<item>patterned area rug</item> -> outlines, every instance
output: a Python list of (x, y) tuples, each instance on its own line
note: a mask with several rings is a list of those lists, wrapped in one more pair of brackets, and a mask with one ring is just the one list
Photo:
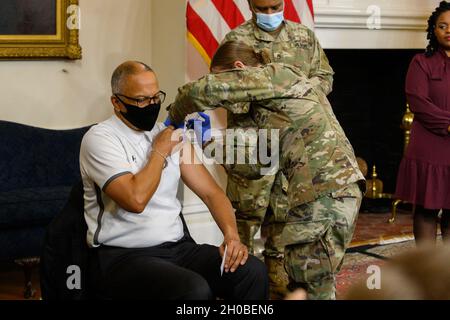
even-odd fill
[(382, 266), (389, 258), (409, 250), (415, 247), (412, 225), (413, 221), (411, 212), (405, 211), (399, 211), (395, 224), (388, 223), (389, 218), (391, 217), (390, 213), (362, 213), (359, 215), (355, 232), (350, 248), (347, 252), (345, 258), (341, 271), (337, 277), (337, 295), (338, 299), (342, 299), (350, 287), (359, 280), (366, 279), (370, 276), (367, 272), (369, 267), (373, 265)]
[(412, 249), (416, 246), (414, 240), (404, 241), (400, 241), (396, 243), (386, 244), (371, 245), (356, 247), (349, 249), (346, 255), (341, 271), (337, 277), (337, 299), (343, 299), (349, 288), (355, 283), (361, 280), (365, 280), (370, 276), (367, 272), (369, 267), (373, 265), (382, 266), (390, 258), (397, 255)]

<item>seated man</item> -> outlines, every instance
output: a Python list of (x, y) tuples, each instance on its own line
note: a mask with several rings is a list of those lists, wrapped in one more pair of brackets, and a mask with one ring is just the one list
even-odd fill
[[(284, 267), (289, 275), (289, 289), (305, 288), (309, 299), (335, 299), (335, 280), (352, 237), (364, 190), (364, 177), (358, 167), (353, 149), (324, 94), (315, 90), (315, 86), (302, 71), (291, 65), (275, 63), (264, 64), (264, 58), (243, 42), (230, 41), (223, 44), (216, 53), (211, 63), (212, 73), (179, 89), (178, 96), (170, 108), (169, 117), (173, 123), (180, 123), (190, 113), (223, 107), (235, 114), (248, 114), (260, 130), (270, 130), (280, 133), (270, 140), (280, 140), (275, 146), (268, 142), (258, 145), (260, 158), (254, 158), (253, 164), (244, 163), (240, 167), (224, 164), (228, 174), (233, 178), (259, 179), (265, 174), (276, 174), (274, 170), (264, 171), (263, 164), (257, 161), (268, 152), (277, 155), (274, 168), (280, 171), (284, 178), (282, 184), (275, 184), (270, 193), (271, 201), (277, 204), (286, 197), (288, 206), (285, 214), (275, 214), (267, 220), (273, 227), (266, 231), (265, 257), (272, 248), (281, 248), (284, 253)], [(240, 216), (240, 220), (255, 223), (255, 215)], [(225, 141), (226, 149), (233, 149), (233, 141)], [(254, 147), (256, 143), (249, 143), (249, 148), (240, 148), (243, 152)], [(266, 217), (258, 217), (261, 225)]]
[[(88, 227), (87, 240), (91, 250), (90, 282), (98, 298), (115, 299), (210, 299), (216, 297), (227, 299), (268, 299), (268, 281), (265, 267), (257, 258), (248, 255), (248, 250), (240, 241), (231, 204), (204, 166), (194, 159), (183, 159), (194, 152), (185, 152), (190, 145), (174, 148), (180, 141), (173, 137), (177, 131), (156, 122), (165, 93), (160, 91), (155, 73), (145, 64), (138, 62), (125, 62), (116, 69), (112, 77), (112, 102), (115, 114), (109, 119), (91, 128), (82, 141), (80, 156), (80, 165), (85, 194), (85, 216)], [(220, 249), (210, 245), (197, 245), (190, 236), (181, 215), (181, 206), (177, 193), (180, 178), (206, 203), (224, 236), (224, 241)], [(227, 251), (223, 276), (220, 270), (223, 255)]]

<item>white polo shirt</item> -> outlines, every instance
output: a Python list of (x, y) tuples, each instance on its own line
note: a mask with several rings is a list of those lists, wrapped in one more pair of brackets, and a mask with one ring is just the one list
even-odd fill
[(167, 127), (159, 122), (151, 132), (141, 132), (131, 129), (115, 115), (109, 119), (92, 127), (83, 138), (80, 153), (80, 169), (84, 187), (85, 217), (88, 227), (87, 239), (89, 246), (96, 247), (103, 245), (127, 248), (139, 248), (155, 246), (165, 242), (176, 242), (184, 236), (182, 220), (179, 216), (181, 209), (181, 204), (177, 197), (177, 193), (180, 177), (180, 158), (179, 151), (168, 158), (168, 166), (163, 170), (159, 186), (144, 210), (141, 214), (132, 213), (123, 209), (103, 192), (109, 183), (119, 176), (130, 173), (135, 174), (141, 170), (147, 163), (155, 136)]

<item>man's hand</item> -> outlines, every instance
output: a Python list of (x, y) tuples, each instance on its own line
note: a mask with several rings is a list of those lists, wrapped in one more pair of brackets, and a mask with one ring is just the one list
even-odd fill
[(243, 265), (247, 262), (248, 256), (248, 249), (245, 245), (241, 243), (238, 237), (229, 238), (225, 237), (223, 244), (219, 248), (221, 257), (223, 256), (225, 249), (225, 244), (227, 247), (227, 251), (225, 260), (224, 271), (227, 272), (232, 272), (232, 273), (236, 271), (238, 267)]
[(174, 130), (174, 127), (170, 126), (157, 135), (152, 145), (153, 149), (160, 153), (166, 157), (170, 155), (175, 147), (176, 146), (181, 143), (182, 134), (182, 130)]

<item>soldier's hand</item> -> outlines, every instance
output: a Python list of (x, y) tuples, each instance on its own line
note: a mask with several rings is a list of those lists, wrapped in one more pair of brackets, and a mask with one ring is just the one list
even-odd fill
[(227, 246), (227, 250), (226, 255), (224, 269), (225, 272), (232, 272), (232, 273), (236, 271), (238, 267), (243, 265), (247, 262), (248, 258), (248, 249), (245, 245), (240, 242), (239, 238), (229, 238), (225, 237), (223, 244), (219, 248), (222, 258), (225, 250), (225, 246)]

